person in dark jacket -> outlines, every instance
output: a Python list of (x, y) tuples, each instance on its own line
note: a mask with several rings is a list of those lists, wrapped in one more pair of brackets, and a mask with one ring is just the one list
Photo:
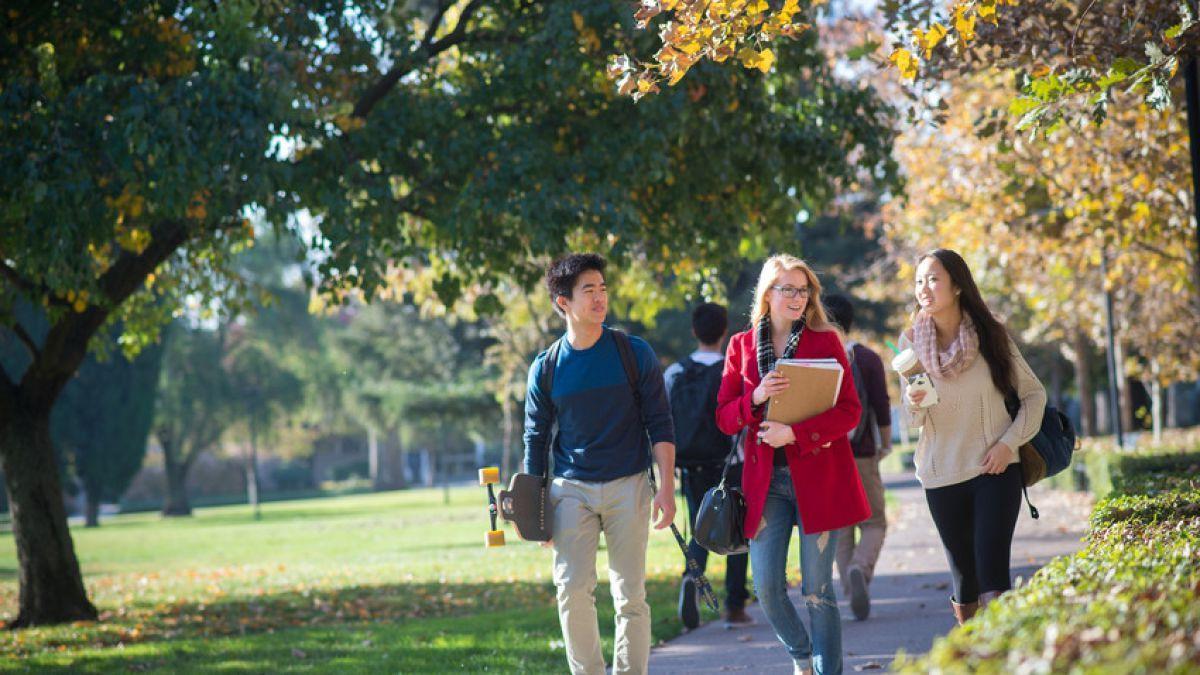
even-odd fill
[[(869, 519), (840, 531), (835, 559), (845, 596), (849, 598), (852, 611), (856, 619), (864, 620), (869, 616), (870, 602), (868, 589), (887, 531), (884, 492), (879, 466), (880, 460), (891, 452), (891, 428), (890, 403), (883, 361), (877, 353), (862, 344), (851, 341), (847, 343), (847, 355), (853, 371), (857, 370), (866, 394), (857, 438), (851, 437), (851, 446), (872, 513)], [(852, 329), (854, 321), (854, 306), (848, 297), (831, 293), (823, 301), (831, 319), (848, 334)]]
[[(716, 427), (715, 413), (717, 392), (723, 367), (724, 353), (721, 346), (728, 334), (728, 311), (723, 305), (703, 302), (692, 312), (692, 331), (697, 341), (697, 349), (685, 359), (668, 367), (664, 373), (668, 397), (672, 402), (677, 441), (676, 462), (681, 474), (681, 488), (687, 504), (689, 522), (694, 529), (698, 509), (706, 493), (720, 483), (732, 440)], [(746, 586), (748, 553), (727, 556), (724, 621), (731, 627), (754, 623), (744, 609), (749, 596)], [(678, 611), (682, 623), (691, 630), (699, 626), (698, 592), (695, 579), (685, 569), (681, 582)], [(701, 387), (708, 404), (695, 410), (679, 410), (674, 406), (694, 403), (695, 396), (671, 396), (676, 387)], [(705, 569), (709, 552), (692, 539), (687, 549), (702, 573)], [(735, 456), (726, 477), (727, 484), (741, 486), (741, 459)], [(694, 429), (683, 428), (688, 424), (701, 427)]]

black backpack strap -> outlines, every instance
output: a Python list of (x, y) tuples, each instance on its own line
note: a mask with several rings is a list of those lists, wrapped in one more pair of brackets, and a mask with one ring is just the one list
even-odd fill
[[(645, 424), (641, 393), (638, 383), (638, 369), (630, 338), (624, 331), (608, 329), (613, 335), (626, 377), (632, 392), (644, 433), (648, 436), (649, 432)], [(713, 611), (719, 611), (717, 601), (708, 581), (688, 551), (687, 544), (672, 521), (670, 528), (685, 559), (689, 572), (698, 584), (702, 596)], [(650, 453), (650, 464), (647, 468), (647, 475), (652, 491), (657, 492), (658, 488), (654, 475), (654, 461), (652, 447)]]
[(543, 482), (547, 482), (550, 474), (550, 456), (554, 440), (557, 434), (553, 431), (556, 424), (557, 412), (552, 399), (552, 389), (557, 362), (561, 347), (562, 338), (554, 341), (547, 350), (539, 380), (539, 387), (542, 391), (550, 408), (553, 419), (551, 432), (547, 434), (543, 450), (544, 460), (544, 467)]
[(612, 334), (616, 343), (620, 359), (637, 408), (644, 427), (644, 419), (640, 387), (638, 385), (638, 371), (635, 356), (633, 352), (631, 340), (625, 332), (615, 329), (608, 329)]
[[(1005, 397), (1005, 406), (1011, 418), (1015, 419), (1020, 409), (1021, 402), (1015, 390), (1010, 390)], [(1039, 519), (1040, 515), (1039, 511), (1032, 503), (1029, 498), (1023, 475), (1022, 473), (1022, 491), (1025, 503), (1027, 504), (1032, 519)], [(1017, 453), (1018, 463), (1020, 463), (1020, 447), (1012, 449)]]

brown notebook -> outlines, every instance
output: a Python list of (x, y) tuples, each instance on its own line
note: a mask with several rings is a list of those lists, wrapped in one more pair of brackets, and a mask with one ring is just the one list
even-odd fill
[(785, 391), (769, 398), (766, 420), (792, 424), (806, 420), (832, 408), (837, 400), (843, 376), (842, 366), (834, 359), (780, 359), (775, 367), (788, 378), (790, 385)]

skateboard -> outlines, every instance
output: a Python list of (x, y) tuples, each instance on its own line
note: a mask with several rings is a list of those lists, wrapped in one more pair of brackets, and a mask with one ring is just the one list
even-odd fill
[(491, 528), (485, 537), (486, 547), (505, 546), (504, 531), (497, 528), (497, 517), (514, 524), (520, 538), (527, 541), (549, 541), (551, 537), (549, 517), (545, 502), (545, 483), (542, 477), (523, 473), (513, 474), (507, 490), (501, 489), (497, 495), (492, 486), (500, 482), (499, 467), (486, 467), (479, 470), (479, 485), (486, 485), (488, 490), (488, 506)]

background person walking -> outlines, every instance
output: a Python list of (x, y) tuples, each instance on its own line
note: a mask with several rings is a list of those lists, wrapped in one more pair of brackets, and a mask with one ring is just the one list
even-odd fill
[[(887, 530), (885, 493), (879, 467), (880, 460), (891, 452), (891, 423), (890, 402), (884, 365), (879, 355), (864, 345), (852, 341), (847, 344), (847, 354), (853, 379), (863, 410), (859, 423), (848, 435), (858, 470), (871, 510), (871, 518), (839, 531), (835, 558), (845, 597), (849, 597), (851, 609), (856, 619), (865, 621), (870, 611), (869, 587)], [(854, 322), (854, 306), (848, 297), (832, 294), (823, 300), (832, 320), (846, 333), (852, 330)]]
[[(687, 504), (689, 522), (694, 529), (697, 511), (706, 492), (720, 483), (725, 462), (732, 446), (732, 438), (718, 428), (716, 422), (717, 395), (724, 366), (723, 342), (727, 335), (728, 313), (724, 306), (713, 303), (703, 303), (692, 312), (692, 331), (698, 342), (697, 348), (691, 355), (667, 368), (664, 377), (673, 415), (676, 438), (676, 463), (681, 473), (680, 485)], [(748, 553), (727, 556), (724, 621), (733, 627), (754, 622), (744, 610), (749, 596), (746, 586)], [(678, 610), (681, 621), (689, 629), (697, 628), (700, 618), (696, 582), (685, 569), (681, 582)], [(702, 573), (705, 569), (709, 552), (692, 538), (687, 549)], [(741, 486), (741, 458), (735, 458), (726, 479), (729, 485)]]

